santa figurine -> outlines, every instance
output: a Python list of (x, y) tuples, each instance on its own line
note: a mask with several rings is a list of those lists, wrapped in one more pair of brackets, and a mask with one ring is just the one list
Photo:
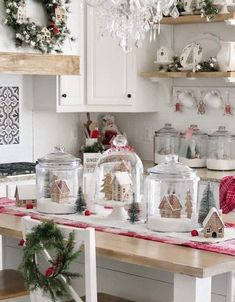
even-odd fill
[(117, 125), (115, 123), (114, 116), (107, 114), (102, 119), (102, 127), (101, 131), (102, 137), (102, 143), (105, 147), (106, 149), (110, 147), (112, 142), (113, 138), (117, 136), (120, 132), (118, 129)]

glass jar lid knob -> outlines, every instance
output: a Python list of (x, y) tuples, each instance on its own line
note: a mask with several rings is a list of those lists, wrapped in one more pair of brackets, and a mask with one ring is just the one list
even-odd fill
[(116, 147), (125, 147), (127, 144), (127, 138), (126, 140), (125, 136), (121, 135), (117, 135), (114, 139), (113, 141), (113, 145)]
[(54, 153), (65, 153), (65, 147), (60, 145), (56, 145), (55, 147), (54, 145)]

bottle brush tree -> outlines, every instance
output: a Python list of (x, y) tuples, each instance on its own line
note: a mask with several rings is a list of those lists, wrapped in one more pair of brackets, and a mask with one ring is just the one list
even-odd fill
[(82, 189), (83, 188), (79, 187), (78, 194), (75, 204), (75, 206), (76, 212), (81, 213), (84, 211), (85, 211), (86, 207), (86, 204), (83, 192), (82, 193)]
[(216, 209), (216, 204), (213, 192), (211, 189), (209, 181), (203, 193), (203, 196), (200, 203), (199, 212), (198, 223), (202, 224), (207, 215), (212, 207), (215, 207)]
[(129, 207), (128, 212), (129, 219), (128, 220), (132, 223), (136, 223), (134, 222), (139, 221), (139, 216), (140, 212), (139, 203), (138, 204), (135, 200), (135, 193), (133, 193), (133, 196), (132, 201)]

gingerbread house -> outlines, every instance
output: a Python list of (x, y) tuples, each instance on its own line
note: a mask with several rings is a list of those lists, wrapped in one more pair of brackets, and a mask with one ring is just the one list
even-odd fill
[(47, 29), (49, 28), (43, 27), (41, 31), (41, 40), (43, 41), (47, 41), (45, 42), (50, 43), (51, 41), (51, 32)]
[(62, 203), (67, 201), (69, 196), (70, 191), (68, 186), (66, 182), (67, 181), (61, 180), (54, 180), (52, 183), (50, 190), (51, 201), (59, 203)]
[(224, 236), (224, 224), (217, 209), (214, 207), (212, 207), (206, 217), (203, 222), (203, 229), (204, 237), (207, 238), (223, 238)]
[(159, 206), (160, 213), (161, 217), (172, 218), (180, 218), (181, 216), (182, 206), (176, 194), (169, 194), (164, 196)]
[(132, 193), (132, 180), (128, 172), (124, 172), (118, 171), (114, 174), (114, 176), (111, 183), (112, 193), (112, 199), (116, 201), (118, 201), (125, 202), (129, 200)]
[(21, 207), (25, 207), (28, 205), (26, 204), (31, 204), (34, 206), (36, 206), (36, 186), (35, 184), (32, 184), (28, 185), (17, 185), (16, 188), (15, 192), (16, 206)]
[(26, 7), (24, 6), (19, 6), (17, 12), (17, 22), (21, 24), (24, 23), (28, 22), (27, 21), (26, 11)]

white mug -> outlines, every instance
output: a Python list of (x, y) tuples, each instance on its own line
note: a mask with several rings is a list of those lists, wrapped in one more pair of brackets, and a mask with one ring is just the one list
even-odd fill
[(203, 101), (211, 108), (216, 109), (220, 108), (222, 105), (222, 98), (219, 92), (215, 90), (213, 90), (208, 92), (207, 92), (204, 97)]
[(183, 106), (187, 108), (191, 108), (195, 106), (196, 102), (195, 103), (195, 99), (192, 92), (187, 90), (184, 91), (179, 93), (178, 98), (178, 99)]

